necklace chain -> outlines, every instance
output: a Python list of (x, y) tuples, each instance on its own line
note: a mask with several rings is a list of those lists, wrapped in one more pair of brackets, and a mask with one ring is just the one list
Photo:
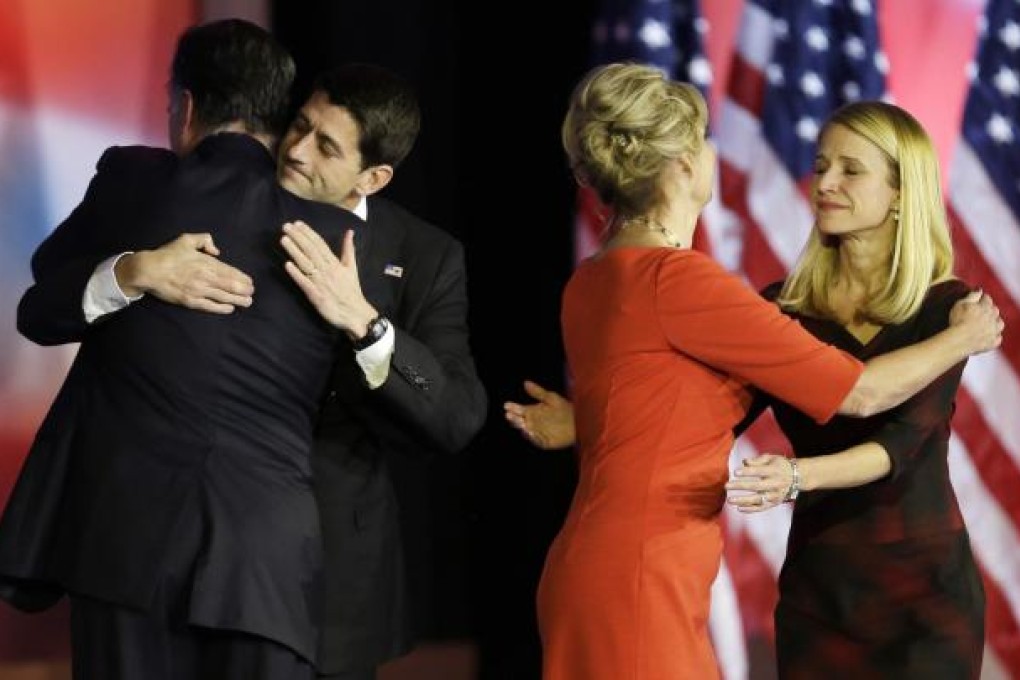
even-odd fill
[(675, 247), (679, 247), (680, 243), (674, 232), (657, 221), (652, 218), (644, 216), (627, 219), (621, 222), (619, 229), (624, 230), (639, 226), (643, 227), (645, 230), (660, 233), (665, 239), (668, 245)]

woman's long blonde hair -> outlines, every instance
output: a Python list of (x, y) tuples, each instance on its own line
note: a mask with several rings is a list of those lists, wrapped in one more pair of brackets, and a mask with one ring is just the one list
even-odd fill
[[(890, 263), (883, 288), (859, 310), (861, 316), (877, 324), (901, 323), (917, 312), (932, 284), (952, 277), (953, 253), (945, 208), (942, 197), (937, 156), (929, 137), (917, 120), (903, 109), (881, 101), (868, 101), (849, 104), (836, 111), (826, 123), (821, 134), (834, 125), (841, 125), (875, 145), (886, 157), (889, 185), (899, 191), (899, 216)], [(782, 308), (812, 316), (834, 318), (833, 284), (841, 275), (837, 240), (822, 236), (816, 226), (777, 299)]]

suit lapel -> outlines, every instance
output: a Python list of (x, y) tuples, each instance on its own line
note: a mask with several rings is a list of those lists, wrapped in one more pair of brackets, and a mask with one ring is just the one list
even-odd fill
[(368, 208), (367, 237), (363, 239), (363, 248), (358, 250), (359, 256), (359, 272), (363, 292), (368, 300), (382, 313), (393, 319), (398, 311), (405, 278), (408, 274), (407, 265), (402, 259), (404, 234), (400, 224), (392, 216), (381, 201), (370, 200)]

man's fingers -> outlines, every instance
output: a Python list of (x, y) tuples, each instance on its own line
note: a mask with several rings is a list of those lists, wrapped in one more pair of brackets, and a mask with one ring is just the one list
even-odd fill
[(302, 249), (294, 238), (288, 234), (281, 238), (281, 244), (291, 259), (292, 263), (304, 273), (311, 274), (317, 271), (317, 267)]
[(218, 289), (231, 294), (241, 296), (251, 296), (254, 292), (254, 284), (251, 278), (243, 272), (216, 260), (210, 268), (207, 281), (210, 288)]
[(200, 250), (212, 256), (217, 257), (220, 255), (220, 250), (216, 247), (211, 234), (204, 234), (199, 246)]
[(207, 233), (185, 233), (175, 240), (188, 249), (202, 251), (213, 256), (219, 256), (220, 252), (215, 245), (211, 234)]
[(318, 308), (323, 298), (323, 295), (316, 284), (293, 262), (287, 261), (284, 266), (286, 271), (308, 297), (309, 301)]
[(341, 263), (349, 267), (356, 267), (356, 251), (354, 239), (354, 229), (348, 229), (344, 234), (341, 247), (340, 258)]
[(330, 259), (335, 257), (328, 245), (321, 236), (305, 223), (298, 221), (283, 224), (284, 232), (313, 264), (324, 265), (328, 263)]
[(186, 307), (195, 310), (218, 314), (230, 314), (236, 309), (234, 305), (214, 301), (207, 298), (195, 297), (187, 297), (182, 300), (182, 304)]
[(218, 303), (238, 307), (250, 307), (253, 301), (252, 297), (247, 295), (240, 295), (217, 288), (210, 288), (203, 297), (214, 303)]

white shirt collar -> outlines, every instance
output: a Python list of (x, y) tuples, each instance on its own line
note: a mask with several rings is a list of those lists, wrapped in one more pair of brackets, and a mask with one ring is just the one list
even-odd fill
[(358, 204), (353, 208), (352, 212), (357, 216), (363, 220), (367, 222), (367, 213), (368, 209), (367, 204), (367, 198), (365, 195), (361, 195)]

